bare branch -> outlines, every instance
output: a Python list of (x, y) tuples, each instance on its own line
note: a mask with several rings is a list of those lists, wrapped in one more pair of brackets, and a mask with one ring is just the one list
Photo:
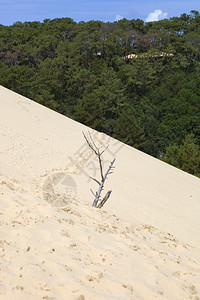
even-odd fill
[(92, 190), (91, 188), (90, 190), (95, 197), (96, 197), (96, 195)]
[(101, 155), (108, 149), (108, 145), (100, 154)]
[[(99, 186), (99, 188), (96, 194), (96, 196), (93, 202), (93, 206), (95, 207), (99, 207), (97, 205), (100, 200), (101, 202), (100, 198), (102, 190), (103, 190), (104, 184), (108, 174), (109, 174), (109, 172), (113, 165), (115, 161), (115, 158), (110, 164), (109, 168), (107, 170), (104, 175), (102, 180)], [(101, 207), (102, 207), (105, 202), (104, 202)]]
[(83, 131), (83, 133), (84, 137), (86, 141), (89, 146), (93, 151), (93, 153), (94, 151), (96, 155), (99, 155), (99, 150), (98, 148), (94, 142), (92, 138), (91, 133), (90, 134), (89, 132), (87, 137)]
[(90, 178), (100, 185), (100, 182), (94, 178), (92, 177), (90, 177)]
[(103, 199), (99, 204), (97, 207), (97, 208), (101, 208), (105, 203), (108, 199), (109, 198), (112, 191), (111, 190), (107, 192)]
[(87, 137), (86, 136), (84, 132), (82, 132), (85, 139), (88, 145), (95, 153), (96, 154), (97, 154), (92, 144), (90, 139)]
[(102, 161), (99, 153), (98, 157), (100, 169), (101, 178), (103, 181), (103, 174)]
[[(88, 145), (92, 150), (98, 158), (100, 171), (101, 178), (101, 182), (96, 179), (92, 177), (89, 178), (93, 179), (99, 186), (99, 187), (95, 195), (91, 189), (92, 194), (96, 197), (94, 198), (93, 205), (94, 207), (101, 208), (105, 203), (108, 199), (110, 197), (111, 191), (108, 191), (106, 195), (104, 197), (102, 201), (101, 198), (101, 192), (103, 191), (105, 180), (106, 180), (108, 175), (114, 173), (110, 171), (115, 167), (113, 165), (115, 161), (115, 158), (110, 164), (110, 165), (105, 173), (106, 174), (103, 174), (103, 170), (102, 163), (101, 155), (107, 150), (108, 146), (102, 151), (100, 153), (100, 149), (101, 147), (98, 148), (92, 138), (91, 133), (88, 132), (87, 137), (86, 135), (83, 131), (83, 135)], [(100, 202), (99, 204), (97, 203)]]

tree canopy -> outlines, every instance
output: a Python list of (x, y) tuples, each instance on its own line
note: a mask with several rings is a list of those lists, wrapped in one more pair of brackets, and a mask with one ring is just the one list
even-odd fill
[[(154, 22), (146, 23), (142, 20), (123, 20), (105, 23), (100, 21), (76, 22), (69, 18), (53, 19), (46, 19), (42, 22), (17, 22), (10, 26), (0, 26), (0, 84), (69, 117), (110, 135), (155, 157), (160, 158), (193, 174), (198, 176), (199, 172), (195, 164), (186, 159), (184, 164), (173, 162), (181, 160), (174, 154), (187, 148), (192, 142), (188, 140), (188, 136), (195, 140), (195, 153), (199, 153), (200, 141), (200, 14), (194, 10), (190, 14)], [(199, 154), (195, 154), (194, 159), (198, 165)]]

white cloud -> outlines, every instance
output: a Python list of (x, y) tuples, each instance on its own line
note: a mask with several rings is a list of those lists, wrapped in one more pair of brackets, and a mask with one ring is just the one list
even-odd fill
[(153, 12), (149, 13), (149, 14), (145, 20), (145, 22), (150, 22), (162, 20), (162, 19), (167, 18), (168, 13), (166, 12), (162, 12), (162, 10), (158, 9), (157, 9)]
[(115, 21), (118, 21), (124, 18), (124, 17), (118, 14), (117, 14), (115, 18)]

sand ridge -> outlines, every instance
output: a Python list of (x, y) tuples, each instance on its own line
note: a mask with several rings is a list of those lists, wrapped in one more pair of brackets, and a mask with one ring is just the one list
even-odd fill
[(96, 186), (89, 176), (99, 176), (95, 158), (84, 142), (82, 131), (92, 130), (85, 126), (58, 114), (30, 100), (0, 86), (0, 103), (1, 107), (0, 130), (1, 145), (0, 154), (0, 226), (0, 248), (1, 256), (0, 299), (107, 299), (200, 299), (200, 180), (121, 143), (101, 133), (93, 132), (95, 140), (103, 146), (109, 145), (104, 162), (105, 168), (113, 156), (117, 157), (114, 173), (109, 178), (104, 190), (113, 189), (111, 197), (101, 211), (91, 206), (93, 199), (90, 188), (95, 190)]

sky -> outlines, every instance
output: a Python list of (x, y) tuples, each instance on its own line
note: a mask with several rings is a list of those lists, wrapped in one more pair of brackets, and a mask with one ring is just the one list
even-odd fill
[(11, 25), (18, 21), (24, 22), (27, 21), (42, 21), (45, 19), (52, 19), (66, 17), (72, 18), (75, 22), (94, 20), (100, 20), (106, 22), (110, 22), (117, 21), (123, 18), (130, 20), (139, 18), (146, 22), (159, 20), (172, 17), (178, 17), (183, 13), (189, 14), (191, 10), (200, 11), (200, 0), (123, 0), (125, 1), (117, 0), (0, 0), (0, 24), (5, 25)]

